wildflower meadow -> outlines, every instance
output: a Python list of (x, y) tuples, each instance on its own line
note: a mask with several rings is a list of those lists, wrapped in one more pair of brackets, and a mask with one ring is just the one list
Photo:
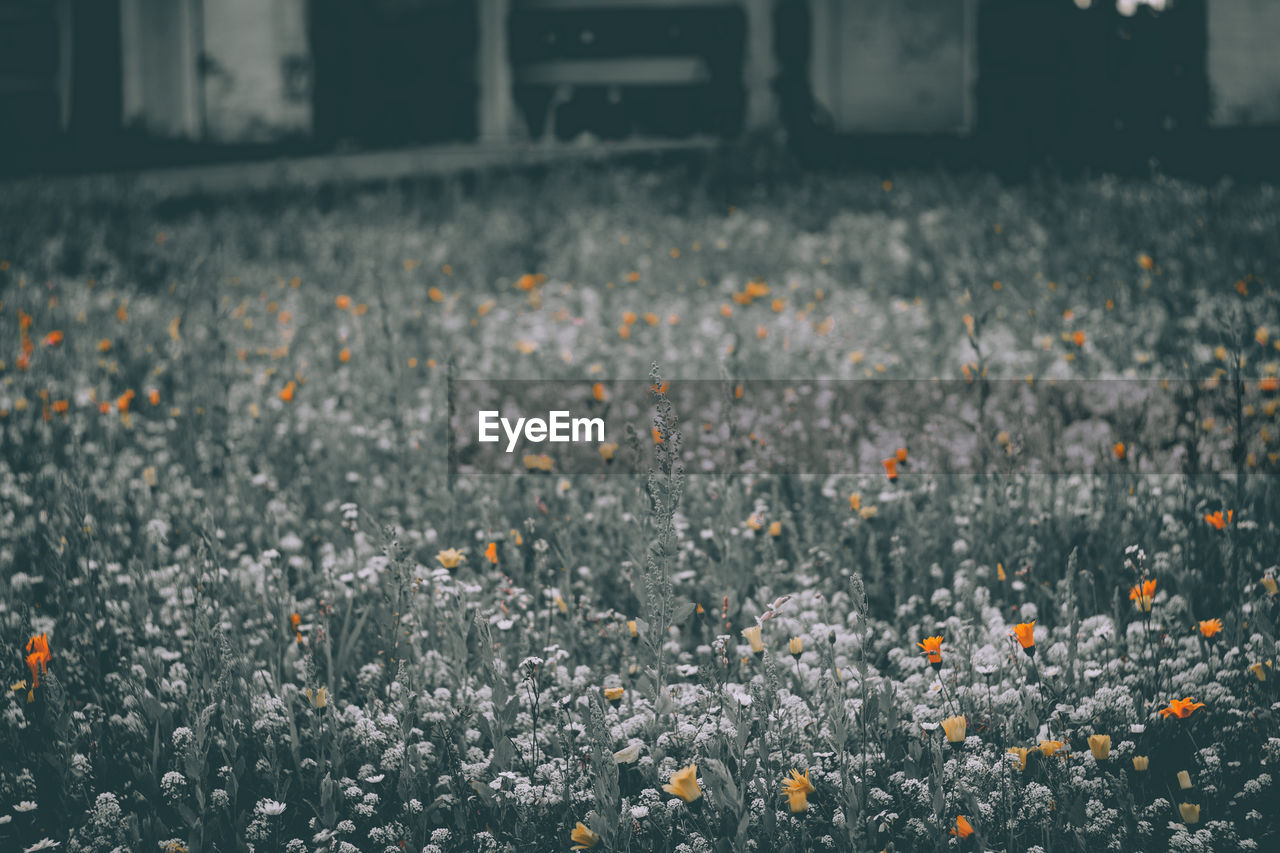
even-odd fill
[[(1278, 620), (1280, 571), (1280, 199), (1272, 188), (1143, 178), (1036, 179), (1012, 185), (978, 174), (805, 175), (783, 186), (735, 187), (676, 164), (656, 172), (597, 167), (181, 201), (31, 189), (0, 197), (0, 551), (0, 851), (776, 851), (1264, 851), (1280, 849)], [(591, 464), (561, 471), (553, 453), (525, 452), (507, 474), (478, 470), (449, 426), (456, 382), (489, 380), (581, 382), (603, 407), (615, 380), (650, 385), (651, 422), (590, 447)], [(879, 389), (845, 429), (872, 461), (824, 470), (772, 471), (768, 428), (808, 430), (809, 406), (768, 408), (752, 431), (726, 434), (729, 463), (703, 470), (681, 451), (719, 426), (678, 400), (680, 384), (697, 379), (731, 410), (750, 403), (756, 379)], [(1034, 412), (1005, 402), (1008, 390), (1075, 387)], [(930, 382), (952, 396), (906, 420), (883, 413), (921, 400)]]

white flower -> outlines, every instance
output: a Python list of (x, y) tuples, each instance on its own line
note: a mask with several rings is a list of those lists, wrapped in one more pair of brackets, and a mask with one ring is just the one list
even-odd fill
[(46, 837), (24, 849), (24, 853), (33, 853), (33, 851), (52, 849), (61, 846), (61, 842), (55, 841)]
[(381, 782), (385, 778), (385, 774), (379, 774), (371, 776), (365, 778), (364, 781), (368, 783), (375, 784)]
[(37, 809), (37, 803), (30, 801), (22, 801), (13, 806), (14, 811), (21, 813), (33, 811)]
[(286, 804), (284, 803), (269, 799), (263, 799), (258, 802), (255, 809), (259, 814), (267, 816), (277, 816), (283, 813), (286, 808)]

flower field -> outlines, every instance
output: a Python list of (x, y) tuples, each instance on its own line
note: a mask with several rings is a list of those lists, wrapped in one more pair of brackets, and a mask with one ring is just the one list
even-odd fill
[[(0, 570), (0, 850), (301, 851), (736, 850), (1268, 851), (1280, 847), (1280, 674), (1280, 566), (1280, 197), (1265, 187), (1106, 179), (1007, 186), (985, 176), (803, 177), (787, 188), (730, 191), (685, 172), (580, 171), (192, 202), (82, 201), (68, 190), (0, 198)], [(858, 426), (878, 456), (870, 466), (786, 476), (751, 467), (685, 471), (678, 449), (700, 418), (664, 402), (666, 385), (700, 379), (742, 398), (741, 381), (937, 381), (979, 403), (932, 411), (929, 435)], [(451, 379), (651, 381), (657, 409), (651, 432), (612, 437), (596, 471), (565, 473), (533, 455), (516, 475), (478, 475), (450, 467)], [(1044, 445), (1028, 413), (995, 404), (1000, 386), (1080, 381), (1080, 394), (1054, 402), (1063, 435)], [(755, 434), (732, 436), (745, 457), (768, 459), (771, 448)], [(610, 468), (613, 451), (638, 455), (642, 477)], [(1135, 406), (1126, 389), (1142, 381), (1165, 394)], [(1021, 461), (1072, 458), (1072, 471), (1021, 466)], [(950, 447), (969, 460), (962, 474), (941, 469)]]

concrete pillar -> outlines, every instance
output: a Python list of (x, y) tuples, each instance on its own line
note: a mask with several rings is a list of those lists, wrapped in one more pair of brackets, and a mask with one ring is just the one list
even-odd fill
[(484, 142), (507, 141), (516, 136), (516, 114), (512, 90), (512, 75), (507, 34), (510, 0), (478, 0), (478, 34), (477, 69), (479, 85), (479, 100), (478, 119), (480, 140)]
[(778, 72), (774, 48), (774, 0), (743, 0), (747, 24), (746, 48), (744, 66), (744, 81), (747, 93), (747, 105), (746, 126), (749, 131), (771, 127), (778, 122), (779, 112), (774, 82)]
[(134, 125), (161, 136), (194, 138), (200, 134), (201, 118), (197, 64), (199, 52), (199, 17), (195, 8), (197, 0), (120, 0), (123, 118), (125, 126)]

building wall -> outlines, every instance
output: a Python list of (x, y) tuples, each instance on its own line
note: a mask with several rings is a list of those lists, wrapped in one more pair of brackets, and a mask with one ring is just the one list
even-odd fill
[(204, 78), (203, 83), (204, 116), (207, 138), (227, 142), (258, 142), (307, 133), (311, 130), (310, 61), (307, 33), (306, 0), (204, 0), (203, 11)]
[(1210, 89), (1210, 123), (1217, 126), (1280, 125), (1280, 3), (1275, 0), (1207, 0), (1208, 50), (1207, 65)]
[(811, 0), (812, 35), (811, 82), (815, 99), (830, 112), (839, 132), (949, 132), (969, 129), (972, 123), (976, 3), (971, 0)]

